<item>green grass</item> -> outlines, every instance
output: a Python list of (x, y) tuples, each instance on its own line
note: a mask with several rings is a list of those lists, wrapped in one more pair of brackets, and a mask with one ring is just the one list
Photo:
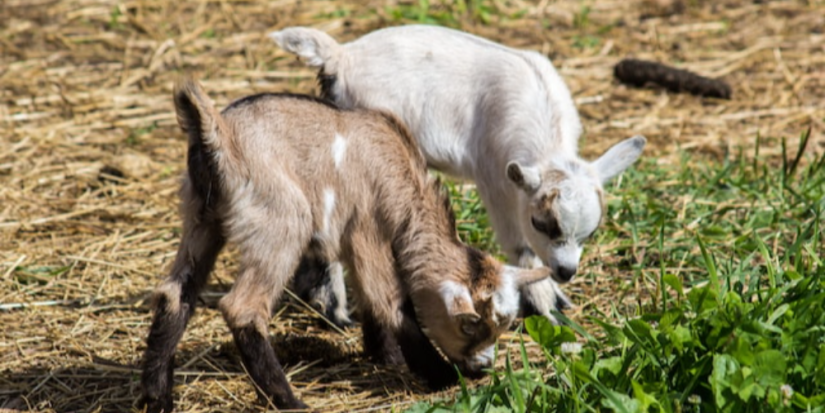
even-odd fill
[[(592, 244), (604, 245), (602, 257), (590, 257), (590, 268), (605, 268), (635, 282), (616, 282), (614, 303), (624, 302), (630, 293), (645, 297), (632, 306), (615, 306), (604, 312), (592, 311), (584, 324), (595, 326), (587, 329), (571, 322), (561, 327), (550, 325), (543, 317), (526, 319), (525, 330), (544, 349), (544, 361), (530, 363), (522, 347), (521, 354), (507, 354), (506, 369), (491, 372), (491, 384), (472, 390), (464, 388), (456, 400), (414, 406), (410, 412), (464, 411), (469, 412), (522, 411), (577, 412), (825, 412), (825, 273), (822, 225), (825, 206), (825, 157), (804, 159), (802, 151), (775, 159), (762, 159), (758, 142), (755, 153), (730, 155), (725, 163), (684, 154), (679, 165), (658, 165), (655, 159), (644, 160), (622, 177), (620, 187), (611, 189), (607, 223)], [(470, 211), (459, 219), (465, 224), (461, 237), (483, 247), (490, 241), (484, 211), (470, 193), (458, 198), (453, 187), (455, 204)], [(527, 367), (514, 371), (509, 360), (518, 358)], [(803, 149), (808, 143), (809, 132), (799, 138)], [(473, 213), (482, 218), (476, 226), (470, 224)], [(606, 276), (592, 271), (584, 277)]]
[(392, 5), (385, 8), (386, 13), (392, 20), (397, 22), (439, 25), (453, 28), (458, 27), (461, 20), (475, 22), (487, 25), (491, 24), (498, 19), (506, 20), (519, 18), (525, 14), (526, 10), (521, 9), (509, 15), (500, 10), (495, 1), (486, 0), (451, 0), (443, 1), (433, 4), (428, 0), (418, 0), (410, 3)]

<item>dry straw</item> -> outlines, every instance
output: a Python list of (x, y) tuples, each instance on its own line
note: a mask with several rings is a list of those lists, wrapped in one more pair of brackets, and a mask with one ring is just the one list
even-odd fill
[[(415, 11), (420, 2), (366, 2), (265, 0), (6, 0), (0, 4), (0, 327), (0, 409), (67, 412), (128, 411), (137, 395), (137, 365), (150, 319), (147, 296), (169, 266), (178, 242), (177, 187), (185, 156), (185, 139), (175, 128), (170, 96), (173, 79), (183, 70), (198, 75), (219, 106), (256, 91), (314, 91), (313, 73), (269, 43), (266, 32), (291, 25), (313, 25), (345, 41), (384, 26), (398, 24), (394, 10)], [(537, 50), (551, 56), (578, 100), (586, 131), (581, 151), (590, 156), (622, 138), (641, 132), (650, 138), (649, 154), (670, 163), (679, 148), (724, 156), (727, 147), (752, 147), (755, 136), (794, 136), (810, 125), (815, 130), (810, 151), (822, 152), (825, 109), (825, 10), (820, 2), (670, 1), (511, 1), (485, 1), (493, 11), (488, 26), (480, 22), (478, 9), (457, 17), (457, 26), (512, 46)], [(405, 371), (368, 364), (361, 356), (357, 328), (342, 334), (322, 328), (317, 316), (292, 299), (272, 318), (271, 329), (295, 388), (306, 402), (325, 411), (399, 410), (418, 400), (446, 395), (428, 393)], [(261, 411), (214, 302), (231, 284), (236, 261), (231, 251), (222, 255), (204, 299), (179, 348), (176, 397), (181, 412)], [(734, 89), (733, 100), (725, 101), (620, 86), (611, 78), (613, 65), (625, 56), (655, 60), (727, 80)], [(630, 277), (606, 265), (585, 262), (586, 271), (598, 275), (567, 287), (578, 307), (573, 318), (613, 302), (615, 287)], [(626, 296), (628, 305), (645, 298), (643, 287)], [(778, 143), (768, 141), (762, 153), (779, 153)], [(431, 1), (434, 16), (444, 10), (443, 2)], [(505, 347), (513, 348), (517, 341), (514, 335), (505, 338)], [(610, 246), (591, 246), (590, 258)]]

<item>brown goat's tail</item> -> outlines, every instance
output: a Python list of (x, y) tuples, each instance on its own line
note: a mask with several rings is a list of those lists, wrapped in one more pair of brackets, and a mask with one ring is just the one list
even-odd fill
[(174, 91), (174, 102), (179, 126), (188, 136), (188, 144), (187, 169), (190, 181), (195, 192), (208, 203), (217, 201), (214, 185), (221, 181), (220, 165), (227, 166), (227, 162), (232, 158), (226, 150), (230, 136), (227, 132), (228, 128), (219, 112), (215, 110), (212, 102), (202, 89), (198, 82), (190, 77), (186, 77), (176, 83)]
[(226, 132), (227, 128), (220, 114), (215, 108), (210, 98), (206, 95), (197, 81), (190, 77), (185, 77), (176, 83), (174, 91), (174, 101), (178, 124), (188, 136), (190, 149), (194, 146), (203, 145), (208, 152), (216, 153), (224, 151), (225, 144), (224, 140), (228, 137)]

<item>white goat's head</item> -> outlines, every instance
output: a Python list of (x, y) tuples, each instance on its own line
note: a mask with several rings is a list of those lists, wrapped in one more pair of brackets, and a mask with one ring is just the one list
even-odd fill
[(584, 243), (597, 229), (605, 212), (603, 184), (621, 173), (639, 158), (647, 140), (642, 136), (635, 136), (613, 146), (597, 160), (590, 163), (577, 158), (562, 160), (551, 160), (546, 163), (534, 165), (523, 165), (514, 161), (507, 164), (506, 171), (507, 177), (526, 194), (520, 212), (522, 230), (532, 249), (544, 263), (552, 269), (553, 278), (558, 282), (564, 283), (570, 281), (577, 271)]

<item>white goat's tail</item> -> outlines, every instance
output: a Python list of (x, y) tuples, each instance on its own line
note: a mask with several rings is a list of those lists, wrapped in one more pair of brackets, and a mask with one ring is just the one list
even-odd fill
[(342, 46), (334, 39), (326, 33), (316, 29), (304, 27), (292, 27), (270, 33), (269, 37), (275, 41), (281, 48), (304, 59), (307, 65), (317, 67), (324, 67), (325, 72), (331, 74), (335, 73), (338, 60), (343, 50)]

